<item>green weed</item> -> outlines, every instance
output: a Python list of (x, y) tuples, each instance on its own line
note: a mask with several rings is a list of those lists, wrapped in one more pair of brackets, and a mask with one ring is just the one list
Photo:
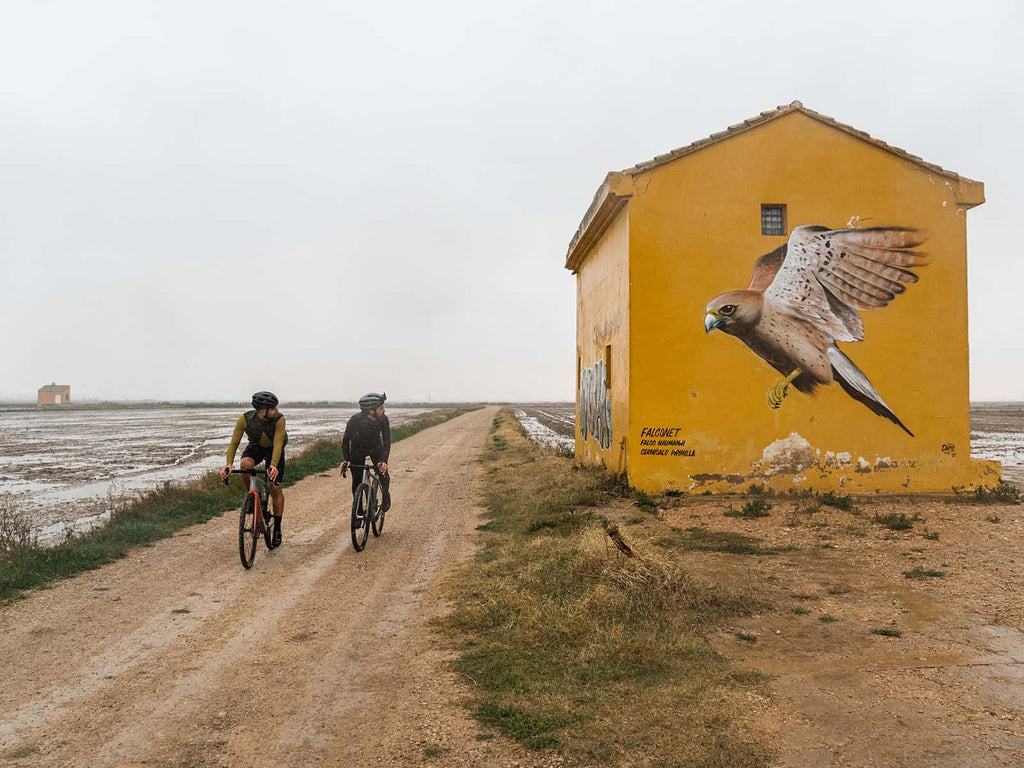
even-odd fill
[(952, 490), (956, 496), (965, 501), (983, 504), (1009, 504), (1018, 505), (1024, 502), (1024, 493), (1015, 485), (1000, 480), (997, 486), (979, 486), (972, 488), (961, 486), (953, 486)]
[(889, 513), (882, 515), (874, 515), (873, 520), (878, 524), (888, 529), (896, 531), (909, 530), (913, 525), (914, 520), (903, 513)]
[(854, 499), (849, 495), (840, 494), (832, 491), (828, 491), (816, 497), (821, 504), (845, 511), (853, 511), (854, 507)]
[(902, 575), (907, 578), (921, 580), (928, 578), (940, 578), (945, 577), (946, 573), (944, 571), (932, 569), (923, 569), (918, 567), (908, 571), (903, 571)]
[(739, 511), (731, 508), (723, 514), (728, 517), (755, 518), (768, 516), (773, 506), (763, 495), (756, 495), (751, 500), (747, 501)]
[(870, 630), (871, 634), (888, 637), (899, 638), (902, 636), (902, 632), (898, 630), (889, 628), (875, 628)]

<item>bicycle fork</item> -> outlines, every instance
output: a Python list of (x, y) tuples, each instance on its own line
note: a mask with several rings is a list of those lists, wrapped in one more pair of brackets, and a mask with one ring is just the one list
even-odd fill
[(249, 488), (248, 493), (252, 495), (253, 499), (254, 513), (254, 532), (257, 536), (265, 534), (265, 525), (263, 517), (263, 512), (257, 481), (255, 475), (250, 475), (249, 480)]

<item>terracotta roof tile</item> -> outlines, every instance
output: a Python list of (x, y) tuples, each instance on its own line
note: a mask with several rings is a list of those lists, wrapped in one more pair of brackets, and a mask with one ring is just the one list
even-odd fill
[(786, 105), (781, 105), (775, 109), (765, 111), (740, 123), (729, 126), (726, 130), (717, 132), (684, 146), (659, 155), (650, 160), (641, 162), (623, 171), (625, 173), (635, 175), (646, 171), (728, 137), (770, 120), (792, 112), (798, 111), (814, 119), (843, 131), (917, 164), (924, 166), (941, 175), (951, 178), (965, 178), (954, 172), (925, 161), (920, 157), (873, 137), (868, 133), (838, 121), (828, 116), (807, 108), (798, 100)]
[(799, 101), (794, 101), (789, 104), (765, 111), (716, 133), (627, 168), (619, 174), (610, 172), (596, 194), (569, 246), (566, 267), (575, 272), (587, 250), (629, 195), (623, 192), (613, 192), (609, 185), (613, 179), (639, 175), (678, 158), (697, 151), (709, 145), (790, 113), (799, 112), (809, 117), (878, 147), (954, 181), (961, 180), (968, 185), (976, 185), (978, 198), (970, 201), (970, 205), (977, 205), (984, 201), (980, 194), (981, 184), (935, 164), (929, 163), (917, 156), (872, 137), (868, 133), (807, 108)]

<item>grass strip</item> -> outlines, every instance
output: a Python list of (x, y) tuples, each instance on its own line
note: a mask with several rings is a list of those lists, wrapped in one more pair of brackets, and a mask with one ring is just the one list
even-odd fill
[[(81, 536), (64, 541), (53, 547), (30, 545), (17, 546), (0, 554), (0, 604), (19, 598), (25, 590), (34, 589), (120, 559), (133, 549), (169, 537), (181, 529), (210, 520), (238, 507), (243, 495), (237, 480), (226, 486), (214, 471), (186, 484), (167, 483), (125, 503), (112, 500), (111, 518), (105, 525)], [(341, 441), (324, 439), (315, 442), (293, 457), (288, 456), (286, 487), (308, 476), (338, 467), (342, 458)], [(435, 410), (392, 428), (393, 443), (480, 407), (476, 406)]]
[(753, 768), (770, 764), (771, 753), (745, 727), (750, 698), (763, 694), (763, 678), (737, 667), (715, 651), (705, 635), (722, 621), (760, 608), (745, 595), (692, 580), (680, 565), (690, 552), (677, 546), (663, 546), (640, 525), (628, 528), (631, 542), (643, 552), (643, 559), (620, 556), (600, 526), (601, 513), (620, 511), (624, 519), (635, 513), (622, 494), (629, 492), (599, 469), (574, 466), (572, 460), (530, 443), (509, 411), (497, 416), (484, 451), (486, 522), (478, 528), (483, 547), (452, 586), (455, 609), (439, 626), (460, 651), (455, 667), (472, 689), (471, 711), (483, 726), (499, 731), (529, 748), (561, 751), (569, 764), (613, 766), (657, 765)]

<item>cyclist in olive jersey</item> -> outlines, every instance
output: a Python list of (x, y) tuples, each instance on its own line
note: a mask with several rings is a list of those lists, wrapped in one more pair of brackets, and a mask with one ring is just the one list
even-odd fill
[(242, 414), (237, 421), (227, 452), (227, 463), (219, 472), (224, 481), (230, 476), (235, 455), (243, 434), (248, 438), (248, 444), (243, 452), (240, 467), (244, 470), (253, 468), (261, 462), (265, 462), (270, 493), (273, 500), (274, 526), (272, 545), (276, 549), (282, 542), (281, 531), (282, 518), (285, 506), (283, 490), (280, 484), (284, 478), (285, 466), (285, 447), (288, 441), (284, 415), (277, 409), (279, 399), (271, 392), (262, 391), (254, 394), (252, 398), (253, 409)]
[(347, 423), (342, 440), (343, 463), (342, 470), (351, 467), (353, 495), (358, 488), (363, 476), (363, 468), (352, 464), (361, 465), (368, 454), (374, 463), (377, 467), (380, 475), (382, 495), (382, 511), (386, 512), (390, 509), (391, 501), (389, 490), (390, 478), (388, 471), (388, 462), (391, 444), (389, 420), (385, 413), (386, 394), (368, 393), (359, 399), (360, 412), (351, 416)]

